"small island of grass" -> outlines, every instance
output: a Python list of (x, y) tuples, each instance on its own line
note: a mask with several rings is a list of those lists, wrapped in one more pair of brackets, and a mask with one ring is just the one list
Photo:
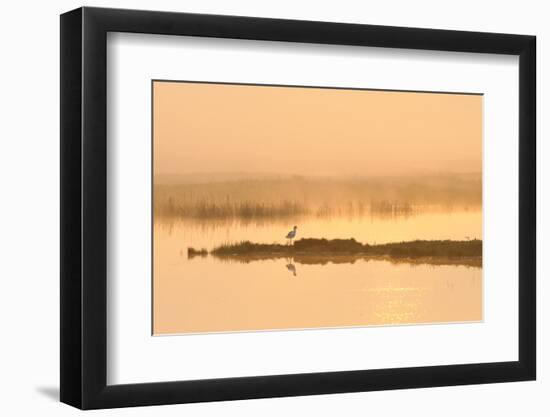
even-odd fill
[(248, 262), (256, 260), (283, 258), (293, 258), (296, 263), (316, 264), (348, 262), (354, 262), (359, 259), (384, 259), (396, 262), (423, 263), (442, 265), (463, 265), (481, 267), (482, 263), (482, 241), (477, 239), (460, 241), (446, 240), (420, 240), (370, 245), (359, 242), (354, 239), (317, 239), (310, 238), (296, 240), (292, 245), (257, 243), (246, 241), (220, 245), (209, 252), (204, 249), (199, 250), (188, 248), (188, 257), (211, 255), (218, 258)]

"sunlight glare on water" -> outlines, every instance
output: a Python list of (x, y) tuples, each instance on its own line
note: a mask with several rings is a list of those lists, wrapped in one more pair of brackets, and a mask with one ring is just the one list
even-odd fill
[[(482, 268), (459, 265), (438, 265), (395, 263), (383, 260), (357, 260), (352, 263), (300, 264), (290, 259), (278, 259), (249, 262), (225, 261), (208, 256), (187, 259), (187, 247), (211, 249), (220, 244), (245, 240), (267, 243), (285, 243), (284, 235), (295, 225), (299, 226), (297, 238), (352, 238), (369, 244), (424, 239), (428, 240), (450, 239), (454, 240), (481, 239), (481, 217), (479, 209), (449, 212), (442, 211), (421, 213), (408, 217), (303, 218), (286, 221), (245, 223), (241, 221), (201, 222), (189, 220), (173, 222), (158, 218), (154, 225), (154, 334), (168, 334), (314, 328), (476, 321), (482, 320)], [(323, 230), (323, 236), (315, 235), (318, 230)]]

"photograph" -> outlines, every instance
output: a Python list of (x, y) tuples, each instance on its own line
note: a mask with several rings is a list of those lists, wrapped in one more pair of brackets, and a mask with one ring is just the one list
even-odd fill
[(470, 92), (410, 91), (334, 87), (246, 84), (176, 80), (152, 80), (152, 233), (152, 334), (156, 336), (215, 333), (478, 322), (483, 322), (483, 94)]
[[(217, 415), (265, 414), (266, 403), (273, 415), (358, 412), (435, 415), (451, 403), (457, 415), (467, 415), (474, 404), (477, 413), (537, 415), (548, 387), (539, 376), (550, 371), (537, 360), (537, 345), (549, 335), (540, 329), (537, 272), (542, 267), (540, 213), (543, 154), (537, 153), (539, 82), (540, 36), (550, 35), (542, 10), (522, 4), (513, 10), (475, 9), (457, 8), (450, 14), (416, 4), (406, 14), (382, 3), (347, 7), (334, 3), (330, 11), (293, 2), (266, 10), (228, 4), (152, 10), (148, 5), (97, 7), (64, 4), (54, 31), (48, 3), (32, 22), (39, 31), (17, 31), (29, 45), (13, 44), (19, 73), (37, 72), (35, 62), (47, 55), (56, 61), (40, 67), (46, 81), (32, 84), (33, 108), (18, 81), (11, 82), (13, 109), (22, 108), (6, 143), (21, 147), (23, 163), (10, 151), (5, 175), (18, 197), (4, 207), (23, 215), (4, 216), (14, 232), (9, 246), (23, 249), (5, 276), (31, 298), (7, 297), (7, 335), (15, 334), (15, 348), (40, 345), (38, 357), (13, 361), (6, 382), (21, 386), (6, 402), (12, 410), (43, 410), (47, 401), (71, 415), (79, 411), (131, 407), (137, 414), (148, 415), (153, 405), (167, 415), (211, 409)], [(59, 131), (58, 146), (51, 147), (46, 140), (47, 126)], [(43, 278), (48, 263), (58, 269), (54, 284)], [(35, 243), (36, 230), (60, 226)], [(49, 199), (53, 218), (35, 208)], [(29, 267), (37, 285), (18, 277)], [(29, 234), (21, 230), (30, 220), (36, 223)], [(53, 90), (34, 104), (40, 90)], [(56, 186), (47, 189), (48, 169)], [(471, 398), (456, 403), (457, 391)], [(59, 50), (44, 55), (49, 43)]]

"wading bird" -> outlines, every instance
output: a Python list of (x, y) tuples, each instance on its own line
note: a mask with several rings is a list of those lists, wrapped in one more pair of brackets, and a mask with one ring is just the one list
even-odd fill
[(292, 230), (286, 235), (286, 239), (288, 239), (288, 243), (291, 244), (292, 244), (292, 240), (295, 238), (297, 229), (297, 226), (294, 226)]

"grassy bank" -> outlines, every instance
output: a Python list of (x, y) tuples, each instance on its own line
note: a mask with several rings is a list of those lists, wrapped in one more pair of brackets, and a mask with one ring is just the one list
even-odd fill
[[(439, 240), (429, 241), (421, 240), (373, 245), (365, 244), (358, 242), (354, 239), (299, 239), (292, 245), (256, 243), (248, 241), (218, 246), (209, 252), (214, 257), (247, 261), (292, 257), (297, 262), (302, 263), (353, 262), (358, 259), (374, 258), (391, 260), (397, 262), (444, 264), (458, 264), (481, 267), (482, 255), (482, 240), (457, 241), (447, 240)], [(200, 254), (204, 257), (207, 253), (203, 250), (199, 251), (188, 247), (188, 253), (190, 257)]]

